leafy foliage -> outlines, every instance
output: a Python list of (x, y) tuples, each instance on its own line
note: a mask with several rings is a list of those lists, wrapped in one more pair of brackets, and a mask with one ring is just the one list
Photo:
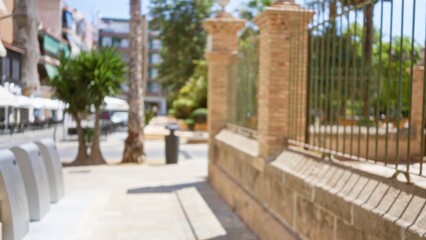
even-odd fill
[(199, 108), (195, 110), (194, 110), (192, 114), (192, 116), (194, 120), (195, 123), (205, 123), (207, 122), (208, 110), (205, 108)]
[[(198, 60), (203, 59), (204, 50), (206, 43), (206, 34), (202, 26), (204, 19), (210, 16), (210, 10), (214, 0), (183, 0), (179, 1), (163, 0), (152, 0), (150, 5), (151, 15), (153, 19), (150, 25), (160, 31), (159, 37), (162, 43), (162, 47), (160, 51), (160, 55), (163, 60), (159, 66), (159, 76), (163, 81), (165, 87), (169, 88), (171, 95), (179, 90), (192, 75), (196, 66), (193, 60)], [(176, 95), (169, 97), (174, 98)]]
[(172, 106), (175, 111), (175, 116), (180, 119), (187, 118), (189, 118), (190, 117), (192, 112), (195, 107), (195, 103), (193, 100), (185, 98), (179, 98), (174, 101), (173, 102), (173, 106)]
[(98, 109), (104, 102), (105, 97), (110, 96), (114, 96), (118, 94), (120, 89), (120, 84), (125, 80), (124, 75), (125, 77), (126, 68), (120, 56), (111, 49), (107, 48), (105, 49), (99, 49), (88, 52), (81, 53), (76, 59), (78, 62), (79, 68), (75, 75), (82, 79), (85, 79), (90, 82), (85, 91), (84, 91), (90, 98), (90, 102)]
[(207, 108), (207, 62), (204, 60), (195, 61), (196, 66), (193, 74), (185, 84), (179, 91), (178, 98), (184, 98), (191, 99), (195, 103), (195, 107), (200, 108)]
[(54, 78), (49, 81), (49, 85), (55, 89), (55, 94), (57, 98), (67, 103), (67, 111), (73, 115), (82, 113), (86, 113), (90, 104), (90, 96), (85, 92), (90, 84), (90, 79), (80, 78), (76, 73), (80, 71), (80, 66), (75, 58), (71, 59), (66, 58), (65, 55), (61, 55), (60, 60), (60, 64), (57, 68), (57, 74)]
[(251, 0), (246, 4), (245, 8), (240, 11), (240, 16), (250, 21), (254, 19), (254, 17), (258, 15), (264, 8), (271, 5), (272, 1), (273, 0)]

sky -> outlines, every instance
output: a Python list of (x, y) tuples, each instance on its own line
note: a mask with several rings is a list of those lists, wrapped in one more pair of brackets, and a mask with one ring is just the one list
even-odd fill
[[(123, 18), (129, 18), (129, 0), (66, 0), (65, 2), (71, 7), (75, 8), (81, 11), (90, 22), (95, 19), (98, 11), (102, 17)], [(230, 0), (230, 3), (227, 8), (228, 11), (235, 11), (242, 4), (249, 0)], [(149, 0), (142, 0), (143, 9), (143, 13), (147, 13), (148, 11)]]
[[(400, 36), (401, 26), (403, 26), (403, 32), (405, 36), (411, 36), (412, 31), (413, 13), (415, 14), (415, 20), (416, 24), (414, 33), (417, 44), (424, 45), (426, 36), (426, 0), (394, 0), (394, 20), (391, 28), (391, 12), (389, 2), (385, 3), (384, 6), (383, 22), (384, 36), (385, 37), (390, 35), (390, 29), (393, 29), (393, 36)], [(125, 18), (129, 18), (129, 0), (66, 0), (68, 5), (79, 10), (91, 21), (96, 18), (97, 12), (102, 17)], [(227, 10), (232, 12), (238, 9), (243, 3), (249, 0), (230, 0)], [(374, 23), (376, 26), (380, 24), (380, 4), (376, 4), (374, 15), (375, 15)], [(143, 8), (143, 13), (147, 13), (148, 11), (149, 0), (142, 0)], [(404, 15), (405, 15), (403, 24), (401, 24), (402, 2), (405, 2)], [(414, 2), (416, 3), (416, 7), (414, 13), (413, 10)], [(307, 0), (296, 0), (296, 2), (302, 2)]]

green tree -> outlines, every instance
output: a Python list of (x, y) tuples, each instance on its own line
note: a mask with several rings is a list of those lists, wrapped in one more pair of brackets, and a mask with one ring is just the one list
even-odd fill
[(213, 4), (213, 0), (183, 0), (179, 1), (163, 0), (152, 0), (150, 7), (151, 15), (153, 19), (150, 25), (160, 31), (159, 37), (162, 43), (162, 47), (160, 51), (160, 55), (163, 61), (159, 66), (159, 77), (162, 79), (164, 86), (170, 90), (171, 95), (169, 98), (174, 99), (180, 88), (184, 86), (186, 82), (192, 75), (196, 66), (193, 60), (198, 60), (203, 59), (204, 52), (207, 37), (202, 25), (204, 20), (211, 15), (211, 8)]
[(90, 105), (90, 98), (86, 91), (87, 88), (90, 84), (90, 79), (81, 78), (74, 73), (79, 72), (80, 67), (76, 58), (68, 59), (63, 55), (60, 59), (60, 64), (57, 68), (57, 76), (56, 76), (48, 82), (55, 90), (55, 94), (57, 98), (67, 103), (67, 107), (66, 111), (71, 114), (76, 123), (76, 129), (78, 137), (78, 153), (74, 162), (74, 164), (80, 165), (86, 163), (88, 160), (88, 156), (84, 134), (84, 130), (81, 123), (84, 116), (88, 114), (89, 110), (88, 106)]
[(125, 77), (126, 68), (120, 56), (111, 49), (98, 49), (88, 52), (84, 52), (79, 55), (76, 60), (77, 60), (79, 66), (78, 71), (73, 74), (77, 75), (83, 81), (88, 81), (90, 82), (83, 94), (87, 94), (90, 100), (90, 105), (94, 107), (95, 113), (95, 120), (93, 132), (93, 137), (90, 154), (90, 164), (102, 164), (106, 163), (101, 153), (100, 144), (100, 113), (103, 106), (105, 97), (117, 95), (120, 89), (120, 84), (125, 80), (124, 75)]
[(245, 9), (244, 7), (241, 11), (240, 9), (240, 16), (250, 21), (251, 21), (266, 7), (271, 5), (272, 1), (273, 0), (249, 0), (245, 5)]

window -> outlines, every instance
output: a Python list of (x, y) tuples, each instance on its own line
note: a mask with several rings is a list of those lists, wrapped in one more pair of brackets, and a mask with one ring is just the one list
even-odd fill
[(150, 79), (154, 79), (158, 78), (158, 70), (155, 68), (150, 68), (149, 71), (149, 77)]
[(158, 83), (149, 82), (148, 85), (148, 92), (155, 93), (160, 93), (161, 91), (161, 85)]
[(7, 57), (1, 59), (2, 61), (2, 74), (1, 78), (4, 79), (6, 79), (10, 78), (10, 59)]
[(112, 38), (110, 37), (102, 37), (101, 44), (103, 47), (108, 47), (112, 46)]
[(159, 50), (162, 46), (161, 41), (157, 39), (154, 39), (150, 40), (149, 44), (150, 49)]
[(13, 59), (12, 64), (12, 79), (15, 80), (19, 80), (21, 75), (20, 69), (21, 69), (20, 67), (20, 63), (18, 59)]
[(120, 47), (124, 48), (128, 48), (129, 46), (129, 40), (127, 39), (122, 39), (121, 44), (122, 45)]
[(160, 64), (161, 62), (161, 58), (159, 54), (151, 54), (150, 57), (150, 64)]
[(63, 14), (63, 26), (64, 28), (73, 29), (74, 24), (74, 20), (73, 15), (72, 13), (68, 11), (64, 11)]

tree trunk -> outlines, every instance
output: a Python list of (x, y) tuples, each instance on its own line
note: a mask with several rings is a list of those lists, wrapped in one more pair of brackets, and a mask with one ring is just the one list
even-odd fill
[(78, 137), (78, 153), (76, 159), (70, 164), (73, 165), (77, 165), (75, 166), (82, 165), (88, 165), (89, 158), (88, 157), (85, 139), (84, 138), (84, 131), (81, 124), (81, 119), (79, 115), (77, 114), (72, 114), (74, 119), (76, 123), (76, 129)]
[(40, 83), (38, 71), (38, 63), (40, 56), (40, 50), (38, 38), (38, 15), (37, 10), (38, 0), (26, 1), (28, 0), (14, 0), (15, 5), (13, 18), (14, 26), (14, 38), (13, 45), (17, 46), (25, 50), (25, 53), (22, 57), (22, 78), (21, 76), (23, 91), (23, 95), (30, 96), (32, 91), (40, 87)]
[(96, 107), (95, 112), (95, 123), (94, 127), (93, 140), (91, 148), (90, 157), (90, 163), (93, 165), (97, 165), (106, 164), (106, 161), (105, 161), (101, 152), (100, 143), (100, 112), (99, 107)]
[(128, 98), (129, 104), (128, 132), (128, 136), (125, 142), (125, 148), (123, 156), (123, 163), (141, 163), (144, 157), (143, 134), (144, 119), (143, 88), (143, 74), (142, 76), (143, 68), (143, 34), (141, 10), (141, 0), (130, 0), (130, 12), (131, 16), (130, 27), (130, 56), (129, 89), (129, 94)]

